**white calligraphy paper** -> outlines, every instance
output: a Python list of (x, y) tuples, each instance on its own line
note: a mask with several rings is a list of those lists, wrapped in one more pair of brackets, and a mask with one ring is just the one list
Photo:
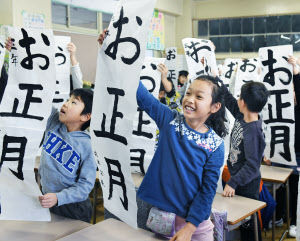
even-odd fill
[(137, 211), (135, 187), (131, 176), (130, 161), (130, 141), (133, 129), (133, 122), (136, 112), (136, 93), (145, 56), (147, 40), (147, 34), (151, 18), (155, 4), (155, 0), (121, 0), (119, 6), (115, 12), (110, 23), (107, 36), (98, 54), (96, 79), (95, 84), (95, 93), (93, 103), (93, 116), (91, 126), (91, 133), (94, 152), (100, 172), (99, 177), (103, 192), (104, 202), (105, 208), (122, 220), (133, 227), (137, 228)]
[(71, 38), (68, 36), (55, 36), (55, 58), (56, 80), (56, 86), (55, 95), (53, 101), (53, 106), (57, 108), (58, 109), (60, 109), (63, 103), (69, 98), (70, 88), (70, 53), (67, 48), (67, 44), (71, 42)]
[(240, 95), (242, 85), (249, 82), (254, 81), (260, 81), (259, 72), (260, 67), (260, 63), (258, 58), (252, 58), (248, 59), (244, 59), (238, 62), (238, 66), (237, 69), (235, 82), (234, 87), (234, 92), (233, 94), (236, 99), (238, 99)]
[[(133, 123), (133, 133), (131, 143), (130, 153), (131, 159), (131, 168), (132, 172), (146, 173), (154, 155), (154, 151), (157, 127), (155, 122), (142, 110), (136, 106), (137, 110), (134, 122)], [(142, 71), (140, 76), (141, 81), (148, 90), (154, 97), (158, 98), (161, 80), (161, 73), (157, 69), (158, 64), (165, 63), (165, 58), (145, 58)]]
[(4, 36), (0, 35), (0, 78), (1, 76), (1, 72), (4, 61), (5, 53), (5, 41)]
[(178, 89), (178, 83), (177, 85), (178, 77), (177, 59), (177, 47), (169, 47), (171, 48), (166, 48), (166, 65), (168, 69), (168, 78), (170, 78), (171, 79), (176, 90)]
[[(189, 71), (190, 76), (188, 77), (192, 80), (194, 80), (197, 76), (202, 75), (208, 75), (213, 76), (213, 72), (218, 75), (218, 68), (216, 63), (216, 59), (213, 45), (212, 45), (211, 41), (207, 40), (191, 38), (186, 38), (182, 40), (182, 41), (184, 48), (187, 63)], [(200, 63), (202, 58), (204, 58), (204, 64)]]
[(263, 122), (263, 128), (266, 138), (265, 137), (266, 144), (265, 155), (273, 162), (289, 165), (297, 165), (295, 158), (294, 141), (295, 129), (293, 86), (292, 66), (287, 61), (288, 57), (293, 55), (292, 45), (284, 45), (286, 46), (268, 47), (259, 49), (259, 55), (261, 63), (261, 73), (260, 78), (270, 92), (270, 96), (267, 103), (262, 112)]
[(9, 34), (13, 40), (13, 45), (10, 54), (10, 64), (8, 81), (0, 107), (0, 134), (1, 160), (0, 183), (1, 209), (1, 219), (10, 220), (25, 220), (46, 221), (50, 220), (49, 210), (42, 207), (37, 198), (41, 193), (35, 180), (34, 173), (35, 159), (51, 109), (55, 88), (55, 54), (54, 49), (55, 43), (52, 30), (41, 30), (18, 28), (9, 28)]

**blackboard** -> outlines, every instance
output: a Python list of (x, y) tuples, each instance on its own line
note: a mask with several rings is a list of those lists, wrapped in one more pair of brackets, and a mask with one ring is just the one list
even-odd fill
[(219, 35), (219, 20), (209, 20), (209, 29), (210, 35)]
[(231, 37), (231, 52), (241, 52), (242, 50), (242, 40), (241, 38), (243, 37), (237, 36), (233, 36), (235, 37)]
[(203, 21), (198, 21), (198, 36), (207, 36), (208, 34), (208, 20), (201, 20)]
[(300, 32), (300, 15), (292, 15), (292, 32)]
[(230, 24), (231, 34), (241, 34), (241, 19), (239, 18), (235, 19), (231, 19)]
[(266, 32), (269, 33), (278, 33), (278, 16), (270, 16), (266, 18)]
[(266, 31), (266, 21), (265, 17), (258, 17), (254, 18), (254, 33), (258, 34), (265, 33)]
[(230, 52), (230, 37), (220, 37), (219, 40), (219, 47), (220, 51), (218, 52)]
[(254, 40), (252, 36), (243, 36), (242, 39), (242, 48), (243, 52), (253, 52), (254, 48)]
[(254, 36), (254, 51), (257, 52), (258, 52), (259, 48), (264, 47), (266, 47), (266, 36), (264, 35), (260, 35), (258, 36)]
[(242, 34), (253, 34), (253, 18), (243, 18), (242, 21)]
[(219, 25), (220, 27), (219, 26), (220, 35), (229, 35), (230, 33), (230, 20), (228, 19), (220, 19)]
[(279, 16), (278, 21), (278, 31), (279, 33), (290, 32), (292, 31), (292, 16), (290, 15), (285, 15), (283, 16)]

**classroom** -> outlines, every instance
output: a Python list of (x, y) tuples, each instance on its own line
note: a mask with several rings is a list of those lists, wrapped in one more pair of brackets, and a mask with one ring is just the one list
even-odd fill
[(38, 240), (83, 241), (167, 240), (174, 241), (263, 241), (300, 240), (300, 199), (299, 193), (300, 151), (300, 31), (300, 0), (68, 0), (0, 0), (0, 241)]

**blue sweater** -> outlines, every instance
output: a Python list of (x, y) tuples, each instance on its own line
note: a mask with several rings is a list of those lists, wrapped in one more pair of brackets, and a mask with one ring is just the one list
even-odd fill
[(94, 186), (96, 175), (96, 164), (92, 150), (90, 134), (86, 131), (80, 131), (68, 132), (66, 126), (59, 121), (58, 111), (53, 108), (47, 123), (46, 136), (44, 141), (39, 170), (39, 174), (41, 178), (42, 194), (51, 193), (56, 193), (58, 201), (58, 206), (70, 203), (74, 203), (84, 201), (88, 198), (89, 194)]
[(200, 133), (191, 128), (186, 124), (184, 116), (162, 104), (152, 96), (140, 82), (137, 92), (137, 101), (140, 108), (144, 110), (156, 123), (160, 131), (160, 136), (157, 149), (147, 172), (137, 194), (143, 200), (163, 210), (174, 213), (197, 226), (203, 221), (208, 219), (211, 211), (211, 207), (216, 191), (220, 170), (224, 161), (224, 144), (222, 139), (210, 128), (207, 133)]

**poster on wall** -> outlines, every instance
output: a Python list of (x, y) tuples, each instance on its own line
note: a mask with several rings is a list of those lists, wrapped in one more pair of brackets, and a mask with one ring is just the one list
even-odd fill
[(295, 158), (294, 142), (295, 136), (294, 96), (293, 93), (293, 84), (292, 65), (287, 62), (288, 57), (293, 55), (293, 50), (292, 45), (286, 45), (282, 46), (259, 48), (259, 56), (261, 63), (261, 73), (260, 78), (261, 80), (269, 91), (270, 96), (266, 105), (262, 111), (263, 125), (263, 130), (265, 134), (266, 147), (265, 152), (266, 157), (273, 162), (289, 165), (297, 165)]
[(54, 38), (52, 30), (42, 30), (18, 28), (9, 28), (9, 35), (14, 39), (12, 48), (10, 54), (10, 66), (8, 76), (8, 80), (0, 106), (0, 147), (1, 151), (0, 174), (0, 187), (1, 215), (0, 219), (5, 220), (17, 220), (50, 221), (50, 216), (49, 209), (42, 208), (38, 198), (41, 194), (39, 187), (36, 182), (34, 173), (35, 161), (39, 146), (47, 123), (47, 119), (50, 115), (55, 88), (55, 54), (54, 50), (55, 44)]
[(137, 228), (137, 211), (135, 185), (132, 180), (130, 162), (130, 143), (133, 130), (133, 123), (137, 111), (136, 104), (136, 92), (140, 79), (140, 75), (144, 61), (147, 43), (147, 35), (151, 17), (155, 6), (155, 0), (121, 0), (119, 5), (114, 14), (108, 28), (109, 33), (106, 38), (98, 54), (95, 87), (95, 91), (93, 103), (93, 117), (91, 123), (91, 133), (93, 149), (100, 173), (99, 178), (103, 193), (104, 205), (106, 209), (131, 226)]
[[(147, 113), (141, 109), (136, 105), (137, 112), (133, 124), (133, 130), (131, 143), (130, 148), (130, 152), (131, 168), (132, 172), (136, 173), (141, 173), (145, 174), (151, 162), (154, 155), (155, 143), (157, 126), (153, 119), (149, 117)], [(140, 79), (141, 81), (147, 89), (154, 97), (158, 99), (159, 92), (161, 81), (161, 73), (157, 69), (159, 64), (164, 64), (166, 59), (164, 58), (145, 58), (142, 70)]]
[(27, 29), (45, 29), (45, 27), (44, 14), (33, 13), (29, 13), (24, 11), (22, 12), (23, 20), (23, 27)]
[(148, 34), (147, 49), (159, 50), (163, 51), (165, 48), (165, 35), (164, 30), (165, 32), (164, 17), (164, 13), (163, 13), (156, 10), (153, 13), (153, 15), (150, 22), (150, 28)]

